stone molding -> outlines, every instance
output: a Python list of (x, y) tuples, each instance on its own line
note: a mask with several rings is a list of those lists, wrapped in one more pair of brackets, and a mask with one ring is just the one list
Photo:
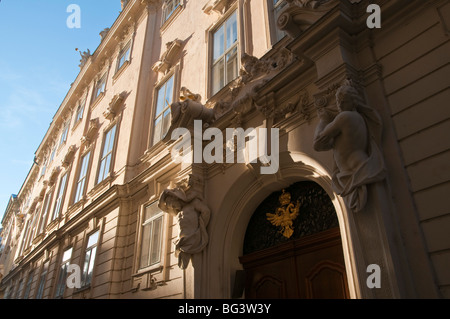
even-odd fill
[(184, 42), (178, 39), (176, 39), (167, 43), (166, 44), (166, 49), (161, 56), (161, 57), (154, 65), (153, 63), (152, 69), (154, 72), (158, 72), (164, 74), (166, 74), (168, 70), (172, 67), (175, 62), (177, 57), (181, 51), (182, 46)]

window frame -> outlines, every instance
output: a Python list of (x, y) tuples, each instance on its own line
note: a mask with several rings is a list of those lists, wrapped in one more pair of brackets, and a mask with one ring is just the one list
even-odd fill
[(60, 138), (59, 147), (60, 147), (66, 143), (68, 138), (70, 124), (70, 120), (67, 120), (64, 124), (63, 126), (63, 130), (62, 130)]
[(31, 227), (32, 222), (32, 218), (27, 218), (26, 221), (24, 229), (25, 229), (25, 232), (22, 239), (20, 243), (20, 250), (19, 255), (22, 255), (23, 253), (26, 249), (27, 240)]
[[(64, 294), (66, 290), (67, 270), (67, 269), (70, 264), (72, 258), (73, 252), (73, 248), (74, 247), (70, 246), (63, 250), (61, 257), (61, 261), (59, 264), (59, 269), (57, 273), (57, 280), (55, 284), (55, 288), (54, 297), (57, 299), (63, 298)], [(69, 251), (70, 251), (70, 256), (66, 259), (64, 259), (64, 255)]]
[[(67, 186), (69, 179), (69, 172), (66, 172), (61, 176), (60, 180), (57, 193), (56, 192), (57, 197), (55, 198), (55, 202), (54, 204), (52, 217), (51, 221), (53, 221), (57, 219), (61, 216), (61, 212), (64, 204), (65, 195), (67, 191)], [(61, 187), (63, 184), (63, 179), (64, 181), (64, 187), (61, 195)], [(58, 201), (60, 198), (59, 204), (58, 206)]]
[(47, 166), (49, 166), (53, 161), (55, 157), (57, 149), (57, 145), (55, 144), (52, 149), (50, 155), (49, 159), (48, 160)]
[(40, 218), (40, 213), (41, 207), (35, 209), (33, 215), (33, 217), (29, 226), (29, 230), (27, 236), (27, 238), (24, 238), (25, 244), (24, 250), (31, 246), (31, 244), (36, 234), (35, 234), (37, 226), (38, 221)]
[[(119, 125), (118, 121), (115, 121), (104, 130), (103, 136), (102, 145), (99, 156), (97, 172), (95, 181), (95, 185), (99, 184), (106, 180), (108, 177), (112, 175), (115, 160), (115, 156), (117, 149), (117, 143), (118, 137)], [(111, 149), (105, 157), (104, 154), (106, 145), (106, 141), (108, 133), (114, 129), (115, 131)], [(104, 159), (106, 159), (109, 155), (111, 156), (109, 162), (109, 167), (107, 173), (104, 169), (102, 176), (101, 173), (102, 163)], [(100, 176), (103, 178), (100, 180)]]
[(38, 227), (37, 228), (37, 235), (44, 233), (46, 228), (49, 214), (53, 197), (54, 192), (54, 188), (52, 187), (51, 189), (47, 191), (46, 196), (45, 194), (43, 205), (41, 206), (41, 210)]
[[(103, 72), (103, 73), (95, 82), (95, 84), (93, 90), (93, 104), (97, 101), (104, 95), (106, 91), (107, 79), (108, 75), (108, 71), (107, 70)], [(99, 92), (99, 88), (101, 86), (102, 88)]]
[[(171, 111), (170, 106), (176, 99), (176, 75), (176, 71), (172, 70), (160, 80), (157, 86), (155, 87), (152, 117), (152, 131), (150, 143), (150, 147), (154, 146), (163, 140), (169, 129), (172, 115)], [(162, 107), (162, 110), (157, 114), (158, 108), (159, 94), (164, 86), (164, 97), (167, 102), (167, 85), (170, 80), (172, 81), (172, 94), (170, 103)], [(156, 133), (156, 120), (161, 116), (161, 128), (159, 140), (155, 141)], [(164, 115), (168, 110), (168, 123), (167, 130), (164, 134)]]
[[(97, 258), (99, 243), (100, 243), (101, 233), (100, 229), (98, 228), (87, 235), (86, 243), (86, 247), (84, 251), (84, 254), (81, 272), (81, 289), (88, 288), (91, 284), (94, 276), (95, 262)], [(89, 259), (87, 266), (88, 271), (92, 264), (92, 271), (91, 276), (87, 282), (87, 274), (85, 271), (86, 261), (86, 257), (88, 252), (90, 252)], [(89, 246), (90, 238), (95, 234), (97, 234), (97, 238), (96, 242)], [(94, 253), (91, 252), (95, 249)]]
[(29, 299), (30, 295), (31, 297), (30, 291), (31, 293), (31, 287), (33, 282), (34, 274), (34, 270), (30, 270), (28, 273), (28, 275), (27, 279), (23, 296), (23, 299)]
[[(165, 213), (157, 207), (158, 203), (157, 199), (155, 197), (154, 199), (142, 205), (140, 209), (138, 237), (138, 245), (136, 245), (136, 266), (135, 268), (137, 273), (142, 273), (158, 269), (165, 263), (165, 252), (167, 248), (166, 240), (167, 232), (167, 218)], [(159, 233), (160, 235), (158, 240), (159, 252), (159, 257), (157, 261), (151, 263), (151, 259), (153, 243), (151, 241), (148, 246), (147, 263), (143, 264), (144, 236), (144, 227), (150, 227), (153, 231), (154, 222), (159, 219), (161, 219)], [(145, 219), (146, 209), (154, 204), (159, 211), (160, 212), (149, 218)], [(151, 239), (153, 233), (149, 231), (149, 239)]]
[[(242, 41), (240, 32), (241, 27), (239, 9), (236, 4), (229, 8), (225, 14), (221, 18), (209, 31), (209, 39), (210, 43), (209, 48), (209, 79), (208, 83), (209, 87), (209, 96), (211, 97), (217, 94), (239, 76), (240, 63), (241, 41)], [(227, 34), (227, 23), (233, 15), (235, 15), (236, 27), (236, 41), (226, 48)], [(227, 73), (227, 69), (226, 56), (235, 49), (236, 51), (236, 76), (231, 79), (228, 78)], [(223, 38), (224, 40), (223, 44), (224, 50), (215, 60), (215, 40), (214, 42), (215, 35), (223, 26), (224, 32)], [(214, 69), (219, 63), (223, 63), (224, 82), (223, 86), (219, 86), (217, 90), (215, 88)]]
[(75, 116), (74, 128), (78, 123), (80, 123), (81, 122), (84, 116), (84, 112), (86, 107), (86, 99), (84, 98), (78, 103), (77, 110)]
[[(271, 40), (271, 45), (275, 45), (276, 43), (280, 41), (286, 36), (286, 32), (282, 31), (277, 28), (277, 22), (279, 15), (279, 14), (288, 3), (284, 0), (279, 0), (275, 3), (274, 4), (274, 0), (268, 0), (268, 4), (269, 18), (269, 24)], [(278, 12), (276, 11), (279, 10)]]
[[(182, 0), (165, 0), (163, 4), (162, 13), (162, 23), (165, 24), (175, 13), (178, 8), (182, 6)], [(173, 7), (173, 8), (169, 13), (167, 9), (170, 6), (166, 5), (170, 2), (171, 4), (176, 3)]]
[[(37, 299), (42, 299), (44, 295), (46, 281), (47, 281), (48, 270), (50, 262), (48, 261), (44, 261), (42, 264), (42, 269), (39, 276), (35, 294), (34, 298)], [(42, 290), (41, 288), (42, 286)]]
[[(86, 193), (87, 187), (89, 180), (90, 170), (91, 166), (92, 154), (90, 147), (87, 151), (80, 155), (79, 165), (76, 180), (74, 181), (74, 185), (73, 189), (74, 193), (72, 203), (75, 204), (81, 201)], [(79, 194), (79, 185), (82, 181), (83, 185), (81, 190)], [(83, 177), (81, 175), (85, 166), (85, 172)], [(86, 164), (84, 161), (86, 158), (86, 156), (89, 156)]]
[[(124, 69), (127, 65), (131, 63), (132, 45), (133, 40), (131, 39), (126, 42), (126, 44), (120, 49), (119, 54), (117, 60), (116, 69), (115, 74), (119, 73), (122, 69)], [(121, 64), (121, 59), (127, 55), (127, 57)], [(128, 54), (125, 53), (129, 52), (128, 53)]]
[(17, 288), (15, 292), (15, 296), (14, 299), (21, 299), (21, 297), (23, 294), (24, 282), (24, 278), (20, 278), (18, 281), (17, 286)]
[(43, 159), (43, 163), (42, 165), (39, 179), (43, 177), (45, 175), (48, 163), (47, 162), (47, 158), (45, 158)]

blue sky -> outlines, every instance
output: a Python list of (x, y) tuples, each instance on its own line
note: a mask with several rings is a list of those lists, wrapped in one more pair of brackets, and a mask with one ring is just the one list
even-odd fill
[[(41, 1), (31, 0), (1, 0), (0, 5), (0, 170), (0, 220), (2, 218), (11, 194), (17, 194), (33, 164), (34, 155), (51, 122), (53, 117), (79, 72), (80, 55), (74, 48), (84, 51), (89, 48), (92, 54), (100, 43), (100, 32), (113, 24), (121, 9), (120, 0), (45, 0)], [(80, 28), (69, 28), (66, 21), (73, 12), (66, 12), (69, 4), (77, 4), (80, 9)]]

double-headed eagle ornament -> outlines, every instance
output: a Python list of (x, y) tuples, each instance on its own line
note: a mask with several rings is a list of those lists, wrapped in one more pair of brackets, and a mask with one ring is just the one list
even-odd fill
[(294, 232), (293, 227), (293, 221), (298, 217), (300, 204), (298, 199), (295, 205), (291, 202), (291, 194), (287, 192), (283, 189), (279, 199), (281, 206), (277, 208), (274, 214), (270, 213), (266, 213), (267, 219), (273, 225), (281, 228), (280, 232), (285, 238), (290, 238)]

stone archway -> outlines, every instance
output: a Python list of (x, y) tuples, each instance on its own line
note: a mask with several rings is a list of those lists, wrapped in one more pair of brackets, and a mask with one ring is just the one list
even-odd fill
[[(300, 181), (313, 181), (324, 190), (331, 200), (339, 221), (339, 228), (344, 254), (350, 297), (357, 298), (361, 297), (360, 278), (365, 274), (360, 273), (358, 265), (364, 262), (353, 218), (346, 210), (345, 205), (342, 200), (333, 193), (330, 174), (321, 163), (305, 154), (298, 152), (282, 152), (280, 156), (280, 169), (278, 174), (262, 176), (256, 180), (254, 175), (249, 173), (235, 174), (236, 178), (231, 185), (227, 185), (220, 200), (215, 201), (216, 209), (212, 208), (215, 212), (209, 225), (210, 241), (205, 252), (202, 257), (198, 256), (200, 264), (208, 266), (198, 270), (194, 285), (199, 292), (198, 298), (219, 298), (242, 297), (240, 286), (241, 286), (240, 273), (243, 269), (238, 257), (243, 256), (243, 245), (247, 226), (254, 212), (262, 201), (272, 193)], [(215, 277), (219, 280), (210, 280)]]
[(340, 235), (338, 219), (332, 203), (325, 191), (317, 184), (311, 181), (302, 181), (295, 183), (284, 189), (272, 193), (258, 206), (248, 224), (245, 236), (243, 251), (244, 255), (239, 258), (245, 270), (245, 297), (262, 299), (285, 298), (350, 298), (345, 267), (345, 263)]

